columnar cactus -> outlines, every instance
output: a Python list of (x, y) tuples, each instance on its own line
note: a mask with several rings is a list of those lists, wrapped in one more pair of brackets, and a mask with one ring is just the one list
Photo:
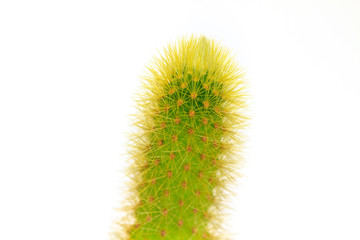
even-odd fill
[(136, 118), (135, 124), (139, 130), (131, 141), (131, 163), (129, 175), (132, 179), (132, 189), (127, 200), (127, 213), (129, 218), (118, 223), (125, 228), (126, 236), (119, 239), (143, 240), (166, 239), (176, 240), (199, 239), (226, 239), (221, 231), (222, 221), (222, 208), (229, 193), (229, 185), (237, 179), (240, 156), (234, 155), (241, 146), (241, 131), (246, 124), (246, 118), (243, 112), (245, 101), (243, 73), (227, 50), (214, 41), (202, 36), (192, 36), (181, 39), (175, 44), (165, 49), (163, 55), (155, 59), (144, 79), (144, 90), (138, 100), (139, 113)]

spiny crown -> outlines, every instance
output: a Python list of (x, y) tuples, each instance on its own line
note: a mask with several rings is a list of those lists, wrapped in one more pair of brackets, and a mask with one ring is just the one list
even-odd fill
[(128, 226), (129, 239), (218, 239), (219, 230), (221, 226), (221, 209), (223, 200), (227, 195), (227, 184), (234, 181), (238, 160), (232, 157), (239, 140), (236, 130), (243, 127), (246, 119), (238, 110), (246, 106), (242, 92), (243, 85), (242, 74), (230, 55), (228, 50), (223, 49), (216, 43), (203, 37), (192, 37), (180, 39), (177, 44), (168, 46), (164, 51), (164, 55), (156, 59), (149, 69), (150, 74), (146, 78), (145, 91), (138, 101), (140, 113), (135, 124), (142, 130), (133, 140), (132, 150), (134, 184), (139, 201), (132, 206), (136, 223)]

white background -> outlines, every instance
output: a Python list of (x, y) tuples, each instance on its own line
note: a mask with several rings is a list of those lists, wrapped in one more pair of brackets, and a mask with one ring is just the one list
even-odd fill
[(34, 239), (39, 240), (93, 240), (108, 239), (108, 233), (118, 201), (118, 188), (121, 184), (122, 176), (118, 171), (123, 169), (130, 121), (129, 115), (134, 112), (133, 97), (139, 90), (140, 78), (152, 56), (165, 45), (186, 34), (201, 33), (218, 40), (236, 54), (240, 65), (246, 68), (252, 100), (249, 113), (252, 117), (245, 153), (246, 162), (242, 170), (243, 175), (236, 189), (237, 199), (232, 200), (233, 210), (229, 223), (235, 239), (250, 240), (274, 239), (279, 240), (360, 239), (360, 114), (360, 1), (340, 0), (265, 1), (255, 0), (233, 1), (91, 1), (67, 0), (57, 1), (5, 1), (0, 1), (0, 240)]

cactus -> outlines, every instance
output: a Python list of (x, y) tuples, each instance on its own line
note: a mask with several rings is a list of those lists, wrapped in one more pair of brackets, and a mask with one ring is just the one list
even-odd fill
[(164, 54), (155, 59), (148, 68), (149, 72), (144, 78), (144, 90), (139, 96), (138, 103), (139, 113), (134, 124), (140, 130), (131, 138), (130, 165), (128, 176), (132, 178), (126, 205), (126, 218), (117, 223), (125, 229), (126, 236), (116, 235), (118, 239), (144, 240), (165, 239), (175, 240), (224, 239), (226, 234), (221, 230), (223, 225), (223, 208), (227, 198), (231, 192), (229, 188), (239, 175), (238, 171), (241, 158), (237, 151), (242, 144), (242, 130), (246, 124), (246, 117), (244, 111), (246, 105), (243, 72), (237, 65), (229, 51), (216, 42), (205, 37), (192, 35), (184, 38), (164, 49)]

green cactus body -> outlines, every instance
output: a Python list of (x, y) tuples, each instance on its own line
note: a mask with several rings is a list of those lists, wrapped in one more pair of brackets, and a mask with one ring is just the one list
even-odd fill
[(237, 130), (242, 130), (246, 119), (241, 111), (245, 106), (242, 73), (226, 50), (213, 41), (202, 37), (183, 38), (176, 44), (167, 48), (164, 55), (154, 61), (154, 65), (148, 68), (150, 72), (146, 77), (145, 90), (138, 101), (140, 113), (135, 124), (141, 129), (132, 141), (131, 158), (133, 162), (131, 169), (136, 199), (132, 201), (130, 208), (134, 217), (132, 224), (127, 225), (127, 239), (142, 240), (165, 239), (177, 240), (198, 239), (225, 239), (220, 230), (222, 223), (221, 209), (225, 198), (229, 195), (228, 184), (234, 182), (240, 157), (234, 157), (235, 149), (240, 146), (240, 136)]

